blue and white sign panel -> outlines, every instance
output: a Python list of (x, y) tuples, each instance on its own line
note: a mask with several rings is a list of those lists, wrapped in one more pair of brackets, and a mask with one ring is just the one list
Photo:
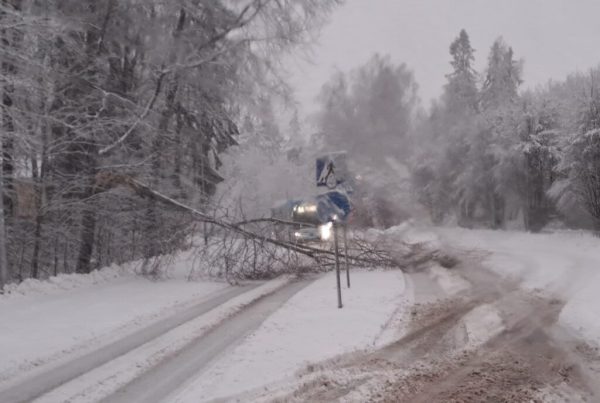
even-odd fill
[(331, 191), (324, 194), (317, 196), (318, 209), (321, 222), (338, 221), (345, 222), (350, 213), (352, 208), (351, 207), (350, 200), (344, 192), (336, 191)]
[(333, 190), (339, 185), (343, 184), (347, 180), (348, 172), (346, 162), (346, 152), (336, 152), (317, 158), (316, 163), (316, 178), (317, 186), (323, 186)]

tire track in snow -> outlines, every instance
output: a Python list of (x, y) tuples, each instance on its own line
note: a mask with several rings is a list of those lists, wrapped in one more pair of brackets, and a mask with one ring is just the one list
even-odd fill
[(187, 381), (200, 373), (215, 359), (260, 326), (262, 322), (278, 309), (295, 294), (313, 282), (315, 279), (305, 279), (293, 282), (266, 296), (262, 297), (240, 312), (232, 317), (170, 358), (164, 361), (102, 401), (106, 403), (127, 403), (136, 401), (148, 403), (163, 401), (176, 391)]
[(90, 371), (166, 333), (176, 327), (206, 313), (229, 300), (258, 286), (260, 284), (252, 284), (239, 287), (226, 289), (225, 291), (220, 291), (211, 297), (179, 313), (137, 331), (123, 338), (82, 356), (38, 374), (21, 380), (0, 392), (0, 402), (9, 402), (14, 403), (29, 402), (74, 379), (85, 373)]
[[(519, 281), (508, 280), (472, 261), (454, 270), (464, 276), (473, 284), (473, 288), (456, 298), (415, 307), (423, 313), (415, 316), (416, 329), (377, 351), (347, 355), (338, 359), (334, 365), (325, 365), (317, 372), (308, 374), (279, 390), (258, 393), (247, 400), (266, 402), (279, 401), (301, 402), (306, 401), (324, 401), (435, 402), (496, 401), (541, 401), (542, 392), (551, 397), (570, 396), (576, 401), (597, 396), (577, 357), (570, 354), (568, 345), (564, 340), (553, 338), (553, 331), (565, 302), (545, 293), (519, 289)], [(455, 340), (456, 333), (473, 324), (486, 330), (480, 339), (475, 331), (474, 341), (468, 333), (465, 340)], [(488, 312), (494, 315), (493, 329), (477, 317)]]

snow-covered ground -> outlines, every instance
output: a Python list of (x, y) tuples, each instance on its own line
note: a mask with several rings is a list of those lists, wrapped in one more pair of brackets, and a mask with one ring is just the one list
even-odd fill
[(18, 285), (6, 287), (9, 293), (0, 296), (0, 358), (0, 384), (47, 364), (80, 354), (118, 339), (148, 324), (194, 304), (227, 287), (226, 283), (204, 281), (200, 282), (190, 282), (185, 279), (193, 257), (187, 253), (180, 253), (172, 264), (169, 280), (151, 281), (135, 274), (135, 264), (124, 267), (111, 267), (86, 275), (62, 275), (46, 281), (29, 280)]
[(472, 230), (453, 228), (435, 230), (445, 243), (463, 249), (481, 252), (485, 257), (484, 264), (495, 272), (521, 282), (522, 287), (552, 292), (567, 302), (559, 317), (559, 323), (587, 340), (600, 345), (600, 278), (600, 239), (587, 232), (577, 231), (566, 231), (544, 234), (534, 234), (510, 231)]
[[(45, 281), (30, 280), (17, 286), (10, 286), (7, 294), (0, 296), (0, 314), (3, 318), (0, 328), (0, 389), (9, 390), (32, 376), (43, 376), (46, 372), (122, 339), (151, 324), (157, 323), (221, 293), (230, 286), (225, 283), (207, 281), (189, 282), (187, 278), (193, 257), (181, 252), (171, 264), (168, 279), (152, 281), (136, 274), (136, 266), (110, 267), (88, 275), (64, 275)], [(392, 322), (403, 316), (410, 303), (402, 271), (380, 271), (352, 270), (352, 289), (346, 289), (344, 276), (343, 309), (338, 309), (334, 274), (330, 273), (320, 278), (294, 296), (264, 322), (260, 328), (224, 354), (184, 387), (176, 397), (180, 401), (196, 401), (239, 393), (291, 377), (308, 364), (349, 352), (379, 345), (392, 337)], [(64, 401), (92, 402), (102, 399), (200, 335), (262, 296), (284, 285), (289, 279), (281, 278), (244, 293), (219, 307), (69, 382), (45, 395), (39, 401)]]
[(215, 328), (224, 321), (265, 296), (273, 292), (289, 283), (289, 277), (282, 277), (270, 281), (232, 298), (206, 313), (197, 317), (134, 349), (60, 386), (34, 401), (38, 403), (52, 403), (56, 402), (89, 403), (101, 401), (110, 396), (154, 367), (159, 365), (175, 355), (195, 340), (199, 339)]
[[(169, 400), (180, 403), (195, 402), (234, 396), (243, 401), (245, 397), (277, 391), (282, 385), (293, 384), (298, 374), (311, 372), (315, 363), (321, 363), (345, 353), (376, 348), (399, 337), (416, 299), (414, 282), (422, 275), (437, 284), (434, 299), (459, 294), (473, 286), (457, 272), (431, 263), (421, 272), (406, 276), (399, 270), (352, 270), (352, 288), (347, 290), (343, 276), (343, 309), (337, 309), (335, 273), (328, 273), (301, 290), (268, 317), (256, 330), (218, 356), (172, 395)], [(61, 276), (46, 282), (29, 281), (9, 288), (10, 293), (0, 296), (0, 389), (16, 384), (26, 377), (83, 355), (169, 317), (223, 292), (229, 285), (210, 281), (188, 282), (187, 278), (193, 257), (182, 252), (175, 260), (168, 280), (151, 281), (136, 275), (134, 265), (123, 268), (112, 267), (87, 275)], [(558, 322), (578, 336), (600, 345), (600, 239), (586, 232), (564, 232), (549, 234), (443, 228), (421, 228), (408, 223), (385, 231), (370, 231), (367, 236), (387, 240), (387, 245), (406, 243), (426, 244), (433, 249), (442, 248), (456, 249), (460, 255), (470, 251), (483, 259), (483, 265), (495, 272), (515, 280), (525, 289), (540, 290), (556, 295), (566, 302)], [(244, 312), (245, 307), (287, 283), (289, 279), (281, 278), (249, 291), (186, 323), (56, 389), (40, 401), (69, 401), (92, 402), (106, 396), (216, 326), (235, 312)], [(502, 330), (504, 325), (495, 306), (483, 305), (465, 315), (460, 324), (474, 349)]]
[(386, 329), (386, 325), (400, 307), (408, 307), (409, 301), (405, 301), (405, 286), (403, 273), (399, 271), (369, 271), (357, 270), (352, 272), (352, 289), (343, 289), (343, 309), (337, 309), (335, 273), (328, 274), (298, 293), (266, 321), (257, 331), (250, 335), (240, 344), (218, 360), (196, 379), (192, 381), (172, 400), (180, 403), (205, 401), (263, 387), (268, 384), (294, 376), (296, 372), (305, 368), (308, 363), (322, 361), (343, 353), (372, 347)]

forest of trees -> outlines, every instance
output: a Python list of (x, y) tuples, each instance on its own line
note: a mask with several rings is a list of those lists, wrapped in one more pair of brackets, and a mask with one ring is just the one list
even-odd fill
[(554, 219), (572, 227), (600, 229), (600, 92), (600, 68), (595, 68), (586, 73), (576, 73), (559, 82), (551, 82), (534, 90), (521, 91), (523, 63), (515, 58), (512, 48), (499, 37), (490, 48), (485, 72), (479, 73), (473, 69), (474, 53), (467, 33), (463, 30), (450, 46), (451, 65), (443, 95), (428, 115), (418, 123), (415, 135), (421, 145), (413, 161), (413, 179), (418, 198), (429, 210), (434, 223), (454, 219), (459, 225), (504, 228), (512, 223), (527, 230), (538, 231)]
[(315, 121), (317, 131), (305, 145), (297, 113), (282, 136), (280, 112), (291, 96), (279, 63), (286, 54), (307, 46), (340, 0), (0, 0), (0, 152), (0, 285), (64, 273), (85, 273), (113, 263), (150, 259), (180, 249), (195, 230), (188, 210), (160, 204), (170, 199), (208, 215), (233, 215), (238, 219), (266, 216), (274, 201), (312, 193), (313, 157), (321, 152), (347, 150), (351, 164), (370, 187), (360, 188), (354, 201), (357, 210), (379, 212), (363, 221), (364, 225), (391, 226), (412, 215), (407, 195), (414, 195), (433, 222), (495, 228), (520, 227), (534, 232), (555, 221), (572, 227), (600, 229), (600, 67), (528, 91), (522, 90), (523, 63), (500, 37), (491, 46), (484, 72), (475, 71), (475, 52), (464, 29), (450, 44), (450, 66), (442, 96), (426, 112), (419, 108), (418, 87), (410, 68), (377, 54), (356, 70), (336, 73), (321, 89)]
[(323, 149), (346, 148), (361, 173), (375, 171), (369, 178), (370, 191), (388, 200), (384, 213), (391, 218), (390, 226), (406, 216), (398, 213), (410, 203), (397, 197), (407, 189), (397, 185), (401, 178), (390, 159), (402, 164), (410, 171), (411, 191), (434, 224), (451, 223), (468, 227), (513, 228), (538, 231), (551, 223), (574, 228), (600, 229), (600, 67), (587, 72), (572, 74), (563, 81), (553, 81), (534, 89), (522, 90), (524, 62), (516, 58), (512, 48), (499, 37), (491, 46), (484, 71), (476, 72), (474, 50), (467, 32), (463, 29), (449, 46), (450, 66), (442, 96), (426, 111), (419, 109), (413, 73), (404, 64), (396, 65), (387, 57), (376, 55), (362, 67), (349, 73), (337, 72), (321, 90), (320, 109), (316, 117), (319, 133), (314, 137)]
[(158, 204), (158, 200), (128, 185), (132, 178), (163, 194), (204, 212), (214, 208), (210, 200), (218, 184), (225, 179), (219, 171), (222, 153), (237, 142), (248, 122), (256, 134), (269, 125), (265, 115), (274, 99), (285, 99), (288, 90), (280, 75), (278, 61), (290, 50), (308, 44), (338, 0), (124, 0), (4, 0), (0, 1), (1, 136), (2, 168), (0, 172), (0, 285), (29, 278), (43, 278), (60, 273), (86, 273), (109, 264), (156, 256), (179, 248), (191, 229), (187, 213)]
[(412, 73), (404, 64), (397, 66), (393, 64), (389, 57), (384, 57), (376, 54), (363, 66), (350, 73), (337, 72), (322, 89), (319, 97), (321, 112), (316, 116), (321, 135), (322, 148), (343, 147), (350, 155), (353, 160), (358, 160), (363, 165), (373, 165), (373, 156), (384, 156), (405, 157), (408, 153), (407, 144), (411, 128), (412, 115), (417, 101), (417, 86)]
[(351, 171), (361, 179), (355, 183), (356, 191), (353, 200), (355, 208), (353, 221), (356, 225), (385, 227), (397, 224), (411, 215), (409, 198), (410, 186), (398, 170), (398, 165), (404, 166), (409, 158), (412, 149), (413, 119), (418, 103), (418, 87), (413, 74), (405, 64), (395, 65), (389, 56), (375, 54), (362, 66), (350, 72), (337, 71), (322, 88), (318, 98), (319, 110), (314, 118), (319, 131), (312, 136), (312, 146), (321, 151), (342, 150), (347, 152)]

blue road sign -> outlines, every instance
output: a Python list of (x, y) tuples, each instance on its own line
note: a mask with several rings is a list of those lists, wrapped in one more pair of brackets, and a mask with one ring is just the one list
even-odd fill
[(346, 152), (336, 152), (317, 158), (316, 163), (316, 178), (317, 186), (323, 186), (334, 190), (338, 185), (343, 184), (346, 180), (347, 175), (346, 156)]
[(317, 196), (319, 208), (319, 215), (322, 222), (326, 222), (336, 220), (345, 221), (351, 212), (351, 204), (346, 194), (339, 191), (333, 191)]

